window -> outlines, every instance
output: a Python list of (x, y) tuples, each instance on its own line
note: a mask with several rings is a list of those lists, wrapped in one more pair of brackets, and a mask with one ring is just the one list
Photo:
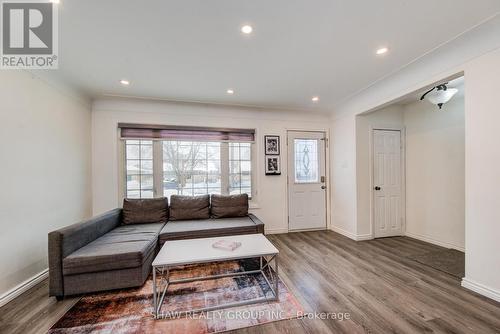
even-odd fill
[(295, 183), (314, 183), (319, 181), (318, 147), (318, 141), (310, 139), (294, 139), (295, 161)]
[(240, 194), (247, 193), (251, 198), (251, 144), (247, 143), (229, 143), (229, 194)]
[(187, 195), (192, 196), (206, 194), (241, 194), (245, 193), (252, 197), (252, 143), (243, 142), (207, 141), (157, 140), (137, 140), (125, 139), (126, 156), (126, 198), (133, 198), (169, 197), (174, 194)]
[(131, 198), (153, 198), (153, 142), (146, 140), (127, 140), (125, 145), (126, 175), (126, 197)]
[(221, 194), (221, 143), (217, 142), (197, 142), (175, 141), (162, 141), (163, 159), (163, 195), (167, 197), (173, 194), (189, 195), (214, 194)]

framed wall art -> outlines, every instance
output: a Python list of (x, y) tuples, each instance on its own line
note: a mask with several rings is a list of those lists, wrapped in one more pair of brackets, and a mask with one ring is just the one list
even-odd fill
[(266, 156), (265, 159), (265, 174), (268, 175), (281, 175), (281, 173), (280, 156)]
[(267, 135), (263, 138), (265, 138), (265, 155), (279, 155), (280, 153), (280, 138), (279, 136), (271, 135)]

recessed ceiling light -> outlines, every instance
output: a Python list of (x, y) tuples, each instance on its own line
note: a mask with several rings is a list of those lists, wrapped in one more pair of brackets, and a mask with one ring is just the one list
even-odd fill
[(319, 101), (319, 97), (317, 96), (313, 96), (311, 100), (313, 101), (311, 102), (318, 102)]
[(129, 84), (131, 83), (127, 80), (124, 79), (120, 80), (120, 83), (125, 86), (131, 85)]
[(388, 52), (390, 50), (386, 47), (382, 47), (382, 48), (377, 49), (376, 54), (378, 55), (382, 55)]
[(231, 95), (234, 94), (234, 90), (232, 89), (227, 89), (227, 94)]
[(241, 27), (241, 32), (247, 34), (248, 34), (252, 33), (253, 29), (252, 26), (249, 25), (245, 25)]

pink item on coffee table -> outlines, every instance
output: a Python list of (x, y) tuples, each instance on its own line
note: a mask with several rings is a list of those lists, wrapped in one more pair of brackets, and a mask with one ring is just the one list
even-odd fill
[(211, 245), (215, 248), (220, 249), (233, 251), (239, 247), (241, 246), (241, 242), (238, 242), (226, 240), (220, 240)]

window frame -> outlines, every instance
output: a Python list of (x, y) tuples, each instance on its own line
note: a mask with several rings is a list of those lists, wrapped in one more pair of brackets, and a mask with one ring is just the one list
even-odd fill
[[(155, 196), (154, 189), (154, 143), (150, 140), (130, 140), (139, 142), (135, 144), (128, 144), (131, 146), (138, 146), (138, 159), (130, 159), (127, 155), (127, 145), (124, 141), (124, 155), (125, 185), (124, 189), (125, 191), (125, 197), (127, 196), (129, 191), (138, 191), (142, 199), (142, 191), (150, 191), (153, 193), (153, 197)], [(138, 174), (130, 174), (133, 176), (139, 176), (139, 188), (137, 189), (128, 190), (128, 184), (127, 175), (126, 171), (128, 167), (128, 161), (137, 161), (139, 164), (139, 170)], [(143, 176), (151, 176), (153, 180), (152, 188), (150, 189), (148, 188), (146, 189), (142, 187), (142, 180)], [(142, 146), (151, 146), (151, 158), (142, 158)], [(147, 173), (147, 174), (143, 173), (142, 166), (143, 161), (151, 161), (151, 174)], [(146, 144), (142, 142), (151, 142), (151, 144)]]
[[(164, 197), (163, 180), (163, 142), (166, 139), (153, 139), (153, 198)], [(121, 138), (119, 135), (118, 139), (119, 143), (118, 153), (120, 158), (119, 169), (119, 198), (120, 204), (127, 196), (127, 173), (126, 168), (127, 164), (126, 149), (126, 140), (138, 140), (134, 138), (132, 139)], [(220, 141), (221, 145), (221, 193), (230, 195), (230, 184), (229, 180), (230, 174), (229, 159), (230, 155), (229, 143), (238, 143), (234, 141)], [(250, 144), (251, 182), (251, 194), (249, 198), (251, 206), (255, 208), (258, 207), (257, 202), (258, 191), (257, 188), (257, 179), (258, 175), (257, 171), (258, 159), (257, 150), (255, 142), (245, 142)], [(192, 142), (201, 142), (198, 140), (192, 140)]]
[[(250, 147), (250, 160), (241, 160), (242, 153), (241, 155), (242, 149), (240, 145), (244, 143), (232, 142), (228, 143), (226, 148), (228, 156), (227, 157), (227, 162), (228, 162), (226, 167), (230, 169), (227, 172), (227, 180), (228, 184), (226, 193), (230, 195), (232, 190), (239, 189), (240, 194), (242, 189), (249, 188), (247, 187), (243, 187), (241, 184), (244, 174), (242, 170), (242, 162), (250, 162), (250, 193), (249, 197), (252, 198), (253, 192), (253, 180), (254, 174), (253, 157), (252, 144)], [(231, 188), (231, 175), (239, 175), (240, 183), (239, 187)], [(238, 159), (231, 159), (231, 144), (238, 144)], [(239, 162), (239, 170), (237, 173), (233, 173), (231, 165), (232, 162)]]
[[(179, 140), (176, 142), (204, 143), (202, 142), (212, 143), (216, 142), (220, 144), (220, 157), (219, 161), (221, 162), (221, 193), (223, 194), (224, 193), (223, 189), (224, 183), (224, 175), (223, 160), (224, 162), (222, 148), (224, 146), (224, 142), (212, 141), (187, 140)], [(158, 192), (159, 196), (163, 196), (166, 197), (164, 191), (163, 178), (164, 174), (163, 165), (163, 142), (166, 141), (177, 141), (175, 140), (158, 140), (159, 144), (159, 150), (161, 151), (158, 156), (160, 161), (161, 161), (161, 167), (160, 171), (161, 179), (159, 183), (156, 185), (162, 190)]]

